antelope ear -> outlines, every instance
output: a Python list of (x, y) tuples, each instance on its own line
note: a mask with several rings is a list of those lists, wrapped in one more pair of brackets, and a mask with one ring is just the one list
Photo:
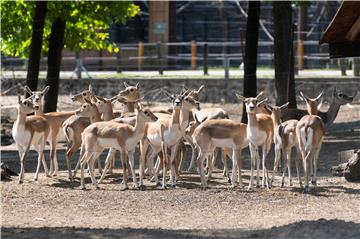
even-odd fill
[(130, 86), (125, 82), (123, 83), (126, 88)]
[(110, 100), (110, 101), (113, 105), (118, 99), (118, 96), (116, 95), (117, 96), (113, 96)]
[(288, 101), (287, 103), (286, 103), (281, 106), (280, 107), (281, 111), (282, 110), (288, 107), (289, 103)]
[(319, 99), (323, 97), (321, 96), (323, 96), (325, 92), (323, 90), (316, 98), (316, 100), (320, 100)]
[(323, 98), (320, 98), (320, 102), (317, 107), (318, 112), (320, 110), (323, 103)]
[(49, 91), (50, 87), (51, 86), (46, 86), (41, 93), (43, 95), (44, 95)]
[(273, 111), (273, 107), (267, 104), (264, 105), (265, 109), (266, 109), (271, 112)]
[(201, 85), (197, 91), (197, 93), (199, 93), (203, 90), (205, 86), (203, 85)]
[(136, 88), (139, 89), (139, 81), (136, 85)]
[(308, 101), (308, 98), (304, 95), (302, 91), (301, 90), (299, 94), (301, 95), (299, 96), (300, 98), (301, 99), (306, 102)]
[(21, 97), (22, 96), (18, 95), (18, 102), (20, 105), (21, 101)]
[(245, 102), (246, 98), (243, 96), (239, 94), (235, 93), (235, 94), (240, 101)]
[(169, 98), (172, 100), (176, 97), (175, 96), (170, 94), (169, 93), (165, 91), (164, 94)]
[(257, 107), (259, 107), (259, 106), (269, 100), (267, 99), (269, 98), (266, 98), (261, 101), (257, 103)]
[(190, 89), (186, 89), (188, 90), (184, 90), (186, 91), (182, 93), (181, 96), (184, 97), (188, 95), (192, 92)]
[(256, 99), (260, 99), (258, 98), (264, 94), (264, 93), (262, 90), (256, 97)]
[(31, 95), (33, 94), (33, 91), (26, 85), (24, 88), (25, 91)]

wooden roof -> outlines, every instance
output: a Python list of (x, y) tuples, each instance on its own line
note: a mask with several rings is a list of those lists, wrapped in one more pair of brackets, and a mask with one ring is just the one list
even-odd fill
[(335, 16), (322, 36), (319, 43), (328, 43), (330, 52), (330, 58), (353, 57), (360, 56), (360, 1), (350, 1), (344, 0), (341, 5)]
[(328, 27), (323, 35), (320, 40), (320, 44), (323, 43), (338, 43), (349, 42), (360, 41), (360, 1), (343, 1), (338, 11)]

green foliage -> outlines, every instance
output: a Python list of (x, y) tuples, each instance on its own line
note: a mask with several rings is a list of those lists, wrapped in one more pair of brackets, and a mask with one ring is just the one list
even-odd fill
[[(130, 2), (119, 1), (49, 1), (47, 5), (46, 21), (44, 29), (43, 52), (47, 52), (48, 48), (48, 39), (50, 35), (51, 27), (52, 23), (55, 19), (60, 18), (66, 21), (65, 38), (65, 47), (71, 50), (90, 49), (114, 51), (119, 51), (116, 47), (109, 42), (108, 38), (109, 34), (107, 31), (111, 23), (125, 23), (127, 18), (135, 16), (139, 11), (139, 7)], [(0, 0), (1, 22), (1, 27), (2, 31), (1, 38), (1, 51), (7, 55), (26, 57), (28, 56), (31, 39), (33, 18), (35, 7), (35, 2), (22, 0), (12, 1), (6, 1)]]

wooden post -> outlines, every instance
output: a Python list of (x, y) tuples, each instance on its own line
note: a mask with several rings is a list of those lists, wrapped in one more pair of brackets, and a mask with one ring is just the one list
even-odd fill
[(157, 42), (157, 49), (158, 65), (158, 70), (160, 75), (163, 75), (162, 57), (161, 46), (161, 42)]
[(196, 47), (197, 49), (196, 43), (195, 41), (191, 41), (191, 68), (192, 70), (196, 70)]
[(140, 72), (143, 68), (143, 62), (144, 58), (143, 60), (144, 54), (144, 43), (141, 41), (139, 41), (138, 46), (138, 69)]
[(203, 49), (203, 73), (204, 75), (208, 75), (208, 45), (209, 44), (205, 43)]
[(228, 80), (229, 78), (229, 70), (230, 60), (227, 54), (225, 54), (224, 59), (224, 74), (225, 80)]
[(353, 58), (353, 76), (360, 76), (360, 59), (359, 57), (355, 58), (357, 57)]
[(303, 60), (304, 54), (304, 41), (306, 40), (307, 22), (307, 7), (305, 6), (300, 6), (299, 9), (299, 13), (298, 17), (299, 21), (298, 26), (298, 36), (297, 51), (298, 59), (297, 66), (297, 70), (302, 70), (304, 67), (304, 58)]
[(116, 55), (116, 67), (117, 73), (121, 73), (122, 72), (121, 65), (122, 62), (121, 57), (121, 48), (119, 44), (118, 46), (119, 50), (117, 54)]

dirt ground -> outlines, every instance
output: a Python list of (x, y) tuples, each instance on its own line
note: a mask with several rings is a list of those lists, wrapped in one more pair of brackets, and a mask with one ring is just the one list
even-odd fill
[[(359, 238), (360, 226), (360, 183), (348, 183), (342, 178), (331, 177), (330, 167), (338, 164), (338, 152), (349, 149), (360, 148), (360, 105), (355, 105), (354, 109), (342, 108), (332, 130), (326, 135), (319, 159), (318, 189), (308, 194), (303, 194), (295, 177), (293, 187), (287, 186), (280, 188), (280, 178), (278, 174), (272, 189), (255, 188), (251, 191), (241, 188), (230, 189), (226, 178), (217, 170), (209, 184), (210, 188), (204, 191), (200, 189), (199, 174), (184, 172), (180, 178), (176, 189), (159, 190), (146, 179), (146, 191), (140, 191), (133, 188), (130, 181), (130, 190), (122, 191), (122, 175), (120, 169), (115, 170), (115, 174), (108, 175), (104, 183), (99, 185), (101, 190), (95, 190), (90, 183), (90, 177), (86, 176), (87, 190), (80, 190), (78, 178), (71, 185), (67, 178), (63, 146), (58, 152), (61, 171), (57, 177), (45, 178), (44, 174), (40, 174), (38, 182), (32, 181), (36, 165), (36, 153), (30, 152), (25, 167), (25, 182), (19, 185), (16, 178), (8, 182), (1, 182), (1, 222), (2, 238), (214, 238)], [(17, 152), (10, 146), (2, 147), (2, 161), (15, 170), (19, 170), (19, 160)], [(247, 149), (243, 153), (244, 165), (243, 181), (247, 186), (249, 178), (249, 153)], [(236, 105), (222, 106), (232, 113), (232, 118), (238, 118), (237, 112), (241, 112)], [(270, 158), (271, 163), (274, 157), (272, 152)], [(184, 168), (189, 165), (186, 161)]]

